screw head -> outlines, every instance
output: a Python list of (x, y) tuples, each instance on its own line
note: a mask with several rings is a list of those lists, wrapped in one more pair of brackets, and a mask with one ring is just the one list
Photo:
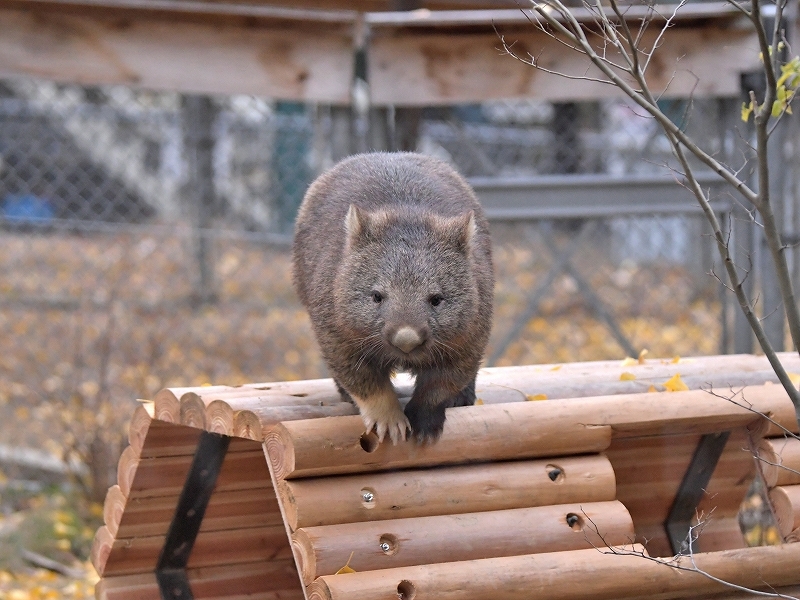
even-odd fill
[(372, 502), (374, 499), (374, 494), (371, 492), (365, 492), (362, 494), (362, 498), (364, 502)]
[(382, 542), (380, 545), (381, 550), (385, 553), (389, 552), (391, 549), (391, 548), (390, 544), (386, 542)]

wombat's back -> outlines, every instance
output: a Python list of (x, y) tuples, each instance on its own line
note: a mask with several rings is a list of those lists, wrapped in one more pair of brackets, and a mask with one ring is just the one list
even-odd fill
[(301, 206), (296, 223), (293, 253), (295, 287), (302, 301), (313, 315), (313, 306), (320, 303), (321, 297), (330, 293), (337, 266), (341, 263), (345, 247), (345, 218), (351, 203), (370, 212), (385, 207), (411, 206), (440, 216), (456, 217), (473, 210), (477, 229), (476, 241), (478, 251), (485, 259), (477, 262), (484, 263), (491, 272), (491, 254), (488, 224), (473, 192), (460, 176), (444, 161), (414, 153), (370, 153), (353, 156), (341, 162), (319, 177), (309, 188)]

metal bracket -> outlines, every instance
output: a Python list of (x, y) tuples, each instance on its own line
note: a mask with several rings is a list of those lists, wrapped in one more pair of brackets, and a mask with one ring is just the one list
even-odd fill
[(163, 600), (193, 600), (193, 595), (185, 570), (208, 504), (212, 494), (230, 442), (230, 437), (203, 431), (200, 435), (197, 448), (183, 487), (157, 564), (155, 573)]
[[(688, 549), (687, 540), (697, 508), (703, 496), (730, 435), (730, 430), (716, 433), (703, 435), (700, 440), (677, 492), (674, 501), (664, 525), (668, 536), (672, 551), (675, 555), (686, 553)], [(696, 552), (697, 548), (694, 541), (691, 549)]]

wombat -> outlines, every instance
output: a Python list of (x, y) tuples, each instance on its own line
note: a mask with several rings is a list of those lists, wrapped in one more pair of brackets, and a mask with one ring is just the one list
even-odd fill
[[(312, 326), (326, 361), (343, 398), (356, 402), (368, 431), (375, 430), (381, 442), (387, 434), (395, 444), (405, 438), (409, 427), (416, 442), (437, 441), (442, 431), (447, 407), (475, 404), (475, 379), (491, 329), (494, 278), (488, 223), (473, 191), (461, 177), (443, 161), (414, 153), (368, 153), (347, 158), (317, 178), (306, 193), (297, 217), (293, 250), (293, 277), (296, 291), (310, 315)], [(396, 370), (406, 370), (417, 376), (413, 393), (404, 413), (390, 378)]]

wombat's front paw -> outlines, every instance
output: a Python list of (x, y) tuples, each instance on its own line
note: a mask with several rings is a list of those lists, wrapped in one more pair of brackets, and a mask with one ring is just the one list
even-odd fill
[(388, 434), (394, 445), (401, 441), (405, 440), (407, 431), (410, 427), (409, 421), (399, 405), (396, 401), (392, 404), (367, 404), (360, 407), (361, 414), (368, 433), (374, 429), (381, 443)]
[(409, 402), (406, 407), (405, 414), (411, 425), (412, 436), (418, 444), (436, 442), (442, 433), (446, 417), (445, 412), (446, 404), (444, 403), (435, 406), (431, 406), (421, 403)]

